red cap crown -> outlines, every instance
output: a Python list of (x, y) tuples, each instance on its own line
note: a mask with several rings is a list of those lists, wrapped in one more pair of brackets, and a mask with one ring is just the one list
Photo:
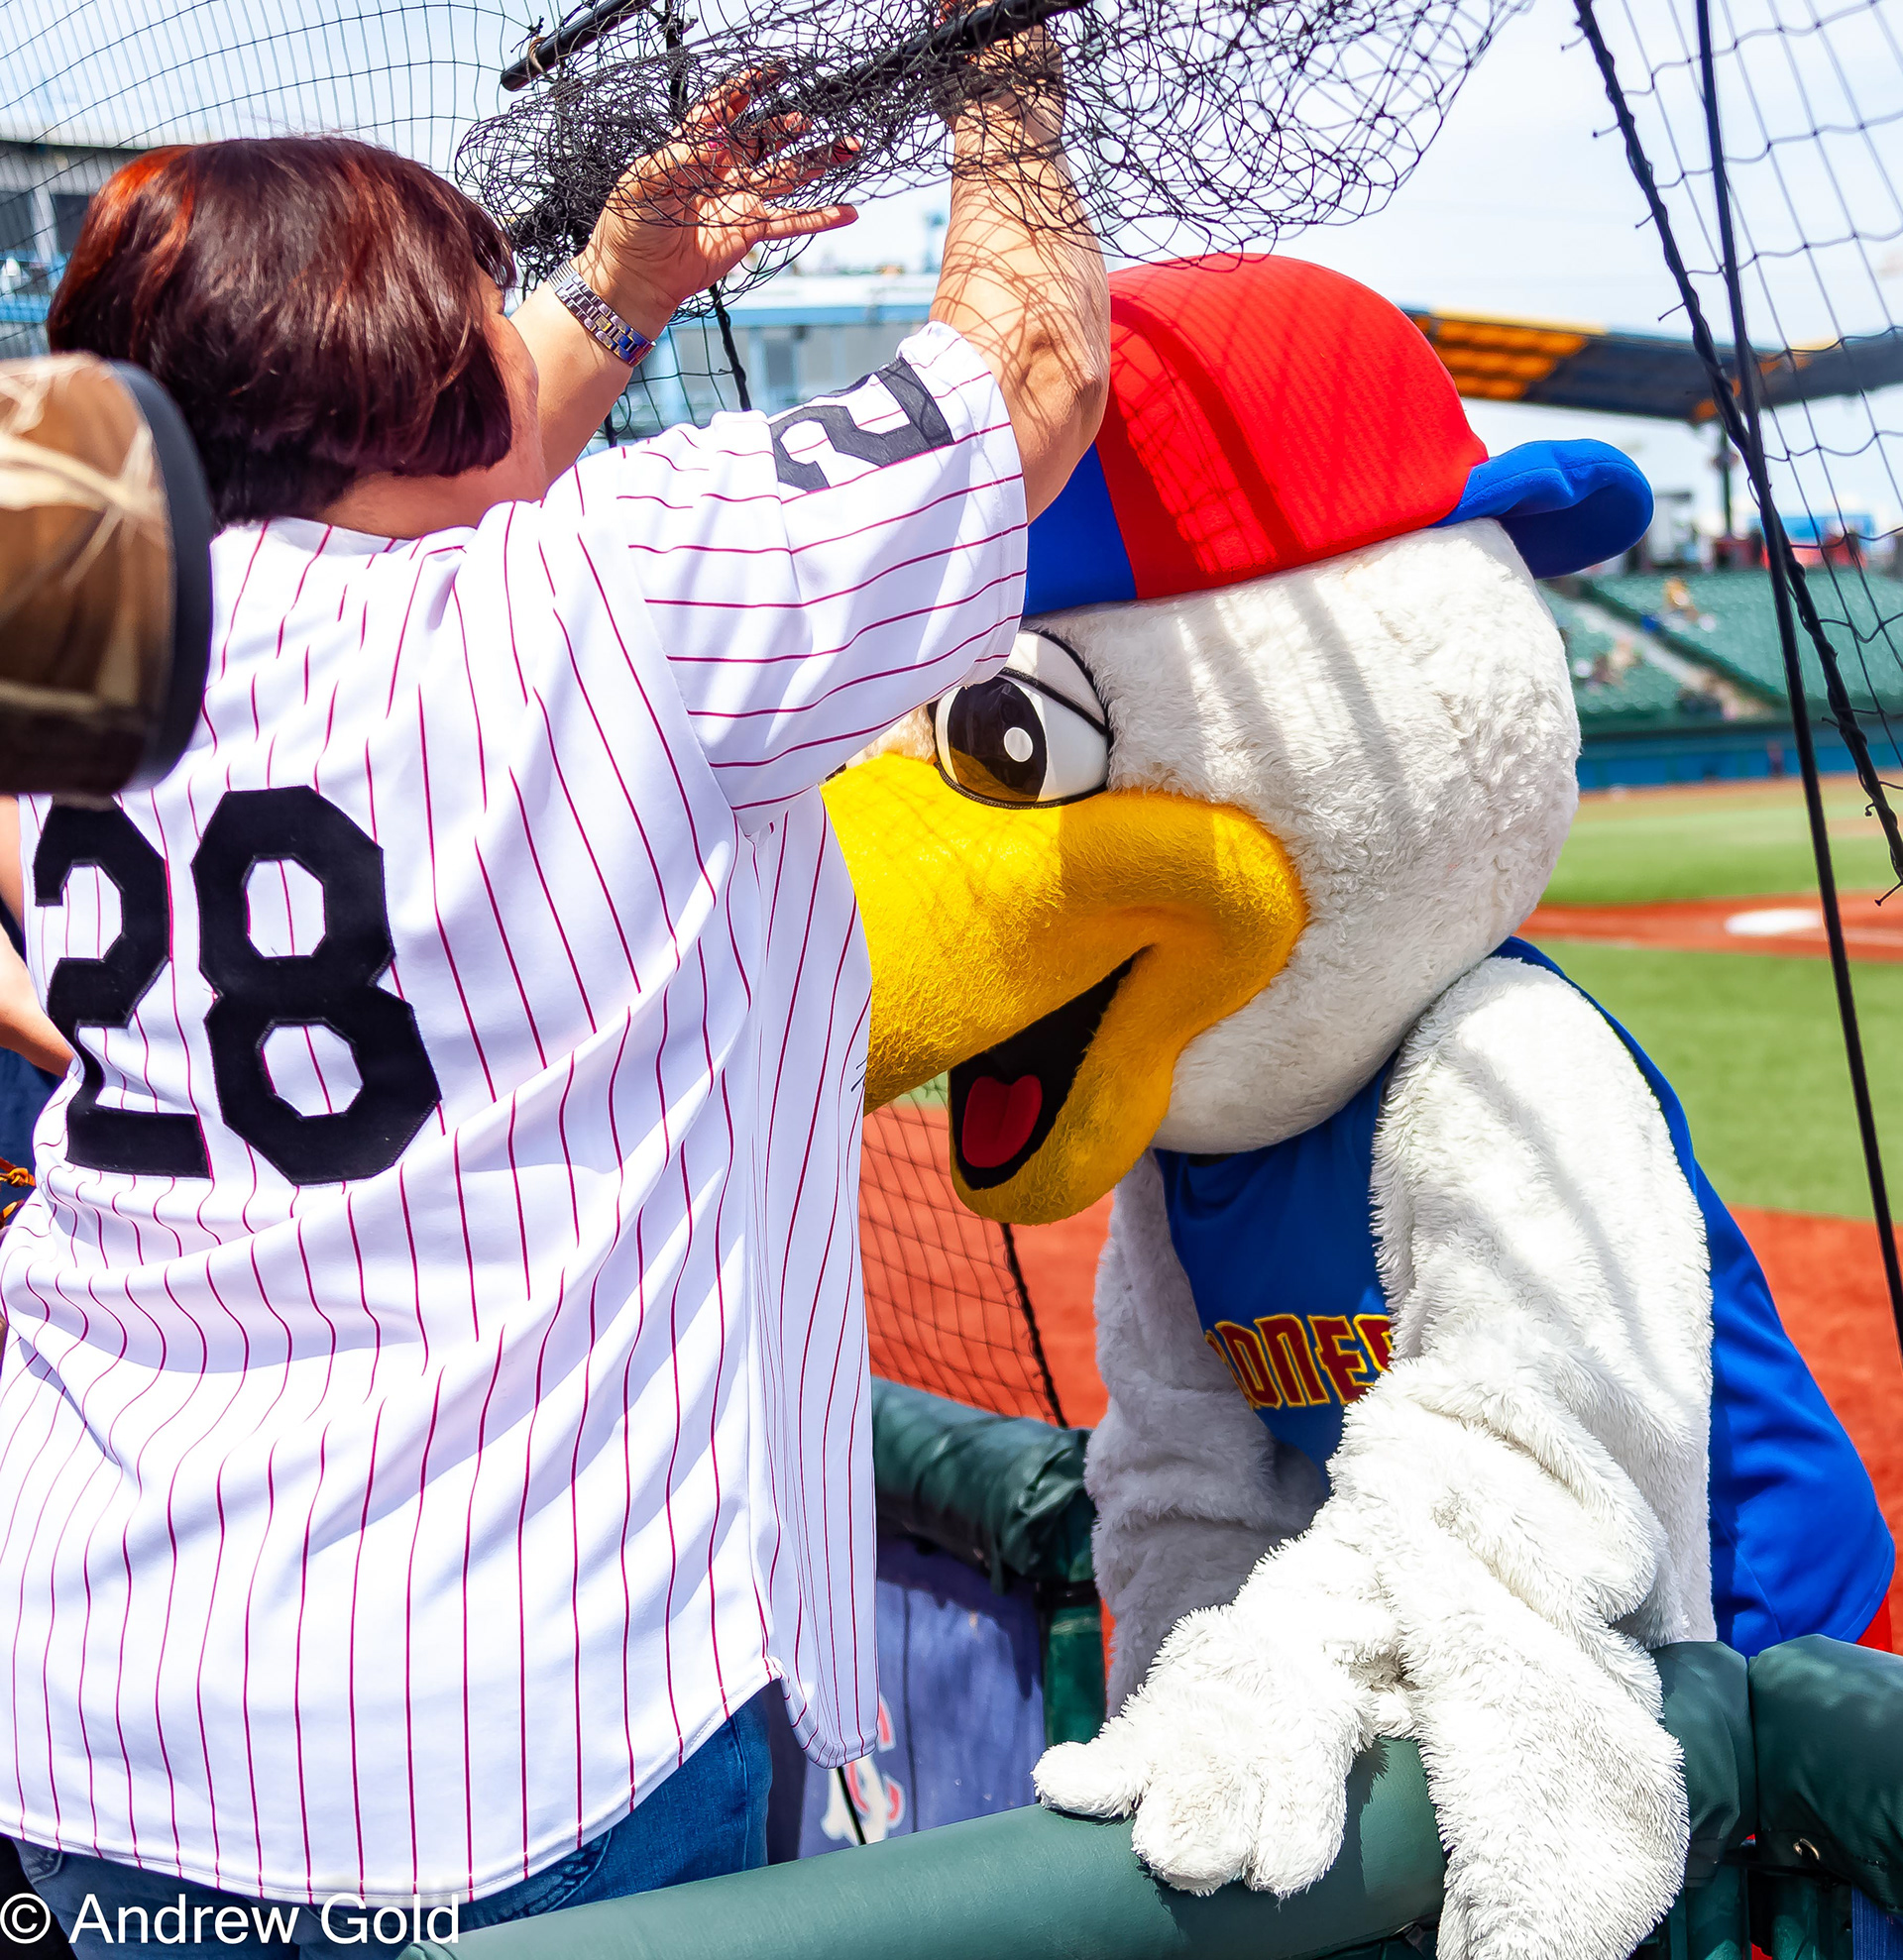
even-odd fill
[(1122, 269), (1111, 277), (1111, 399), (1095, 449), (1139, 599), (1210, 589), (1299, 566), (1436, 523), (1453, 509), (1486, 450), (1468, 426), (1453, 381), (1423, 335), (1395, 305), (1339, 272), (1289, 259), (1265, 256), (1182, 261)]

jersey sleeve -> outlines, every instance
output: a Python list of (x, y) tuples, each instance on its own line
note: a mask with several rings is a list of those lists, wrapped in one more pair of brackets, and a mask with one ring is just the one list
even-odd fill
[(587, 461), (572, 476), (592, 533), (607, 523), (611, 550), (621, 550), (700, 741), (730, 804), (748, 826), (833, 772), (882, 729), (968, 674), (1003, 662), (1023, 607), (1026, 515), (1020, 463), (1003, 398), (986, 364), (952, 328), (936, 323), (909, 338), (887, 365), (848, 388), (779, 414), (719, 415), (706, 430), (686, 426)]

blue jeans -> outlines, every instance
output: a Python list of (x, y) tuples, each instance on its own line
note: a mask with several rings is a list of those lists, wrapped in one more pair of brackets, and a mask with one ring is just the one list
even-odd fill
[[(439, 1940), (509, 1920), (763, 1865), (771, 1765), (764, 1695), (781, 1692), (771, 1685), (739, 1710), (624, 1819), (559, 1861), (504, 1890), (457, 1906), (453, 1928), (448, 1907), (421, 1909), (421, 1935)], [(281, 1906), (91, 1856), (19, 1845), (25, 1876), (68, 1935), (77, 1960), (122, 1960), (126, 1947), (146, 1947), (146, 1960), (366, 1960), (381, 1951), (386, 1958), (417, 1935), (415, 1908), (385, 1907), (380, 1928), (374, 1912), (349, 1904)], [(121, 1937), (121, 1908), (133, 1913)]]

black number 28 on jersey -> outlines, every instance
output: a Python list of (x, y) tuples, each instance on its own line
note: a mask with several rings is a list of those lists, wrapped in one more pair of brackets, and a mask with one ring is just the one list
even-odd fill
[[(190, 866), (200, 921), (199, 967), (216, 996), (204, 1019), (220, 1117), (286, 1178), (299, 1185), (369, 1177), (393, 1163), (441, 1096), (411, 1006), (375, 985), (393, 960), (381, 848), (350, 817), (307, 787), (225, 793), (210, 818)], [(61, 805), (50, 812), (33, 863), (35, 904), (60, 905), (75, 867), (94, 865), (115, 885), (120, 899), (120, 932), (98, 958), (61, 957), (48, 979), (48, 1014), (81, 1057), (83, 1082), (67, 1113), (67, 1156), (74, 1163), (101, 1170), (203, 1178), (211, 1171), (198, 1116), (99, 1107), (104, 1070), (77, 1031), (124, 1028), (168, 961), (172, 925), (165, 861), (120, 809), (85, 810)], [(351, 1104), (340, 1112), (304, 1115), (275, 1091), (263, 1051), (274, 1029), (324, 1026), (348, 1044), (362, 1084)], [(312, 953), (277, 956), (261, 953), (250, 935), (247, 883), (256, 865), (280, 860), (298, 862), (322, 887), (325, 931)]]

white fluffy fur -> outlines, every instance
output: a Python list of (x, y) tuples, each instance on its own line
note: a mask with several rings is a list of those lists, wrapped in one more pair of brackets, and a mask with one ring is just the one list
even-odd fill
[(1077, 647), (1104, 697), (1112, 725), (1111, 788), (1161, 788), (1250, 811), (1288, 848), (1302, 880), (1310, 920), (1287, 968), (1253, 1003), (1194, 1040), (1179, 1059), (1160, 1145), (1188, 1150), (1251, 1149), (1299, 1132), (1337, 1108), (1369, 1077), (1430, 1001), (1520, 923), (1536, 901), (1572, 817), (1578, 729), (1559, 637), (1535, 586), (1499, 525), (1488, 520), (1408, 535), (1292, 572), (1187, 598), (1054, 613), (1041, 620)]
[(1323, 1497), (1323, 1482), (1314, 1465), (1301, 1452), (1279, 1446), (1240, 1395), (1226, 1366), (1202, 1339), (1188, 1282), (1171, 1245), (1161, 1175), (1148, 1152), (1119, 1186), (1096, 1283), (1096, 1335), (1101, 1372), (1111, 1391), (1107, 1411), (1092, 1434), (1085, 1478), (1098, 1513), (1092, 1554), (1099, 1588), (1116, 1615), (1107, 1699), (1115, 1709), (1141, 1682), (1166, 1634), (1189, 1609), (1228, 1601), (1266, 1551), (1307, 1527)]
[[(1678, 1750), (1657, 1723), (1659, 1685), (1643, 1645), (1713, 1635), (1706, 1513), (1711, 1311), (1702, 1223), (1652, 1096), (1604, 1019), (1563, 982), (1513, 962), (1488, 960), (1454, 984), (1408, 1034), (1376, 1133), (1375, 1180), (1382, 1272), (1396, 1321), (1397, 1365), (1347, 1416), (1329, 1500), (1303, 1535), (1263, 1559), (1230, 1604), (1189, 1613), (1165, 1642), (1149, 1677), (1096, 1743), (1052, 1750), (1039, 1767), (1039, 1793), (1062, 1807), (1108, 1815), (1138, 1808), (1137, 1847), (1162, 1876), (1202, 1891), (1235, 1876), (1285, 1892), (1317, 1878), (1339, 1849), (1345, 1769), (1374, 1734), (1418, 1737), (1451, 1860), (1440, 1943), (1452, 1960), (1622, 1960), (1663, 1912), (1682, 1879), (1687, 1815)], [(1165, 1610), (1153, 1576), (1182, 1568), (1182, 1606), (1204, 1601), (1250, 1531), (1272, 1536), (1283, 1521), (1256, 1493), (1264, 1457), (1190, 1392), (1215, 1379), (1147, 1163), (1118, 1192), (1098, 1353), (1116, 1416), (1091, 1449), (1106, 1601), (1146, 1645)], [(1167, 1546), (1190, 1520), (1203, 1567)], [(1211, 1460), (1215, 1436), (1231, 1452), (1227, 1482)]]

